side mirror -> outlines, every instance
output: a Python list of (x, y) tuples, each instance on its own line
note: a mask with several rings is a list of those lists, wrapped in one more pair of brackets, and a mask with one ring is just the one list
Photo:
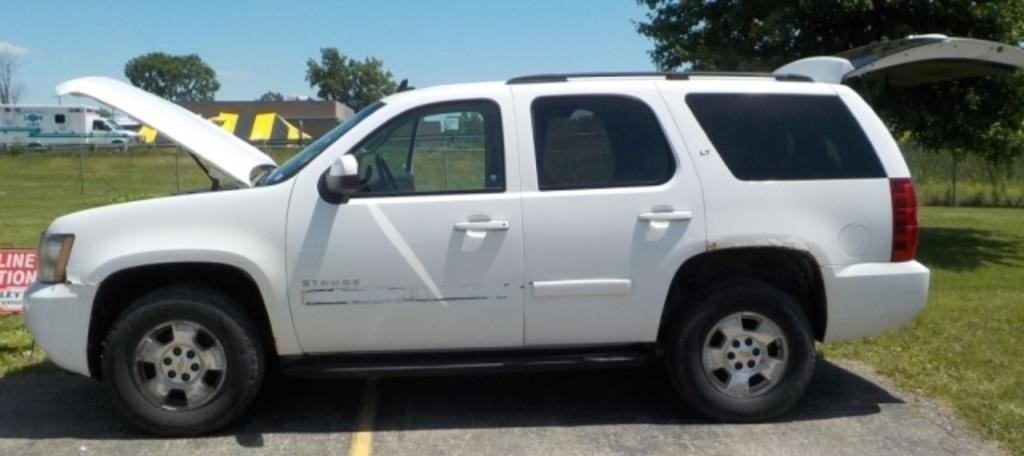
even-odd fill
[(318, 186), (321, 194), (325, 201), (334, 204), (339, 204), (347, 202), (351, 195), (355, 193), (359, 186), (358, 163), (357, 159), (352, 154), (345, 154), (336, 160), (322, 175)]

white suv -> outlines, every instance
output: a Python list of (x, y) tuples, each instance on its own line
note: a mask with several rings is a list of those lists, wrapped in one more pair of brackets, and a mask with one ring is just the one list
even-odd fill
[(930, 271), (914, 260), (918, 229), (913, 185), (897, 144), (871, 108), (848, 86), (792, 75), (676, 74), (549, 75), (400, 92), (368, 107), (279, 166), (261, 152), (184, 109), (113, 79), (83, 78), (61, 84), (59, 93), (90, 96), (128, 113), (189, 148), (220, 189), (92, 209), (58, 218), (46, 231), (40, 245), (39, 280), (30, 290), (26, 306), (28, 326), (53, 363), (110, 384), (115, 404), (139, 426), (154, 433), (180, 435), (208, 432), (231, 422), (254, 400), (268, 368), (299, 376), (339, 376), (586, 367), (664, 362), (678, 391), (693, 408), (717, 420), (760, 421), (787, 411), (806, 389), (815, 364), (815, 342), (857, 338), (901, 326), (924, 307)]

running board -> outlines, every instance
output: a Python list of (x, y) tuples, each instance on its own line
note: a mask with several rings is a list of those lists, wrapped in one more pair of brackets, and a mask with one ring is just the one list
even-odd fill
[(477, 373), (609, 368), (639, 366), (651, 362), (656, 354), (652, 344), (612, 347), (557, 349), (485, 350), (421, 353), (354, 354), (284, 357), (281, 361), (283, 373), (288, 376), (305, 378), (451, 375)]

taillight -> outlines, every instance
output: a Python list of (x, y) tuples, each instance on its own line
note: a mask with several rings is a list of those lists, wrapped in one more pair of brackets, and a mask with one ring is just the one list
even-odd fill
[(893, 262), (909, 261), (914, 259), (918, 243), (918, 228), (917, 205), (914, 187), (910, 178), (891, 178), (890, 182), (892, 209), (893, 232), (891, 258)]

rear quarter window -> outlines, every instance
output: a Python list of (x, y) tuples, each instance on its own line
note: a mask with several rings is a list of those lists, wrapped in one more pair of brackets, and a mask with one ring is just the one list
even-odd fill
[(873, 148), (858, 122), (838, 96), (824, 95), (706, 93), (694, 93), (686, 96), (687, 104), (731, 172), (736, 178), (749, 181), (772, 180), (812, 180), (878, 178), (887, 176)]

